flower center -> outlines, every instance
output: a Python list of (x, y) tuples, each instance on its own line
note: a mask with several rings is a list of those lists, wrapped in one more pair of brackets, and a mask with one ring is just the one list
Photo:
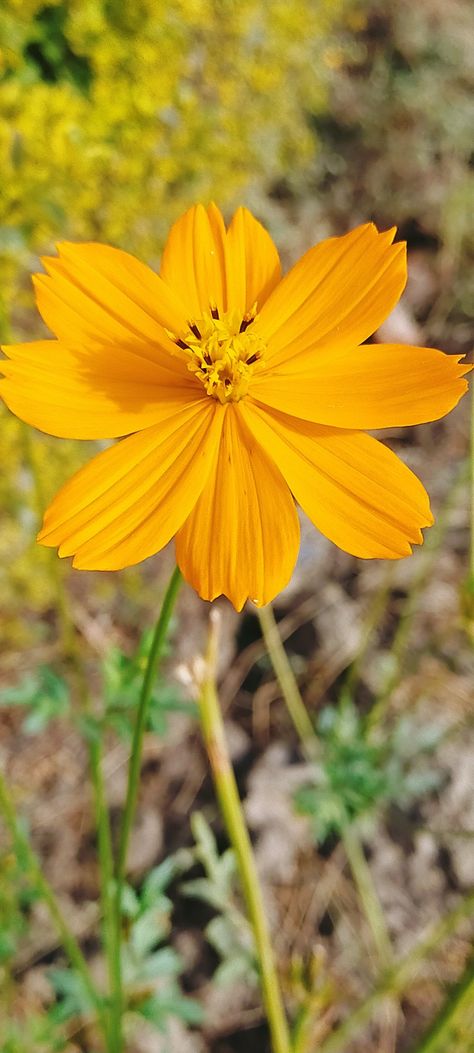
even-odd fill
[(224, 404), (230, 401), (239, 401), (247, 392), (254, 365), (261, 357), (265, 349), (264, 341), (252, 332), (250, 327), (256, 316), (256, 306), (243, 317), (237, 310), (227, 311), (220, 317), (217, 308), (212, 309), (194, 322), (190, 323), (189, 328), (182, 338), (176, 340), (177, 345), (185, 351), (188, 361), (188, 368), (203, 384), (208, 394)]

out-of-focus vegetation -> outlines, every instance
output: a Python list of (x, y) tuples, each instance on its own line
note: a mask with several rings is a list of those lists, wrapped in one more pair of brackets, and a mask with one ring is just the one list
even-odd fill
[(375, 0), (360, 6), (361, 32), (344, 34), (340, 52), (334, 56), (336, 72), (332, 80), (331, 110), (315, 115), (313, 124), (320, 144), (314, 163), (314, 187), (330, 199), (343, 224), (348, 213), (364, 219), (370, 214), (403, 227), (410, 240), (439, 249), (438, 271), (444, 285), (442, 318), (446, 320), (446, 308), (454, 308), (454, 319), (474, 315), (474, 284), (471, 277), (474, 254), (474, 173), (472, 167), (474, 112), (474, 63), (472, 6), (464, 0), (452, 0), (448, 6), (439, 0), (425, 0), (421, 4), (403, 0), (388, 5)]
[(349, 5), (349, 0), (302, 0), (293, 6), (279, 0), (261, 4), (253, 0), (178, 0), (140, 0), (132, 5), (110, 0), (71, 0), (50, 4), (5, 0), (0, 16), (0, 42), (3, 58), (0, 91), (2, 173), (1, 282), (4, 304), (9, 306), (18, 296), (31, 252), (43, 250), (57, 237), (108, 241), (155, 261), (170, 223), (192, 201), (213, 198), (225, 205), (246, 193), (250, 184), (269, 183), (309, 163), (315, 145), (307, 116), (325, 108), (328, 40)]

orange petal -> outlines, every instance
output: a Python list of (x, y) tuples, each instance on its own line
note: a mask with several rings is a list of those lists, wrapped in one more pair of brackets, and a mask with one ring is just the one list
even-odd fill
[(169, 288), (177, 294), (184, 305), (187, 320), (197, 319), (212, 306), (216, 305), (221, 313), (224, 309), (225, 292), (224, 240), (225, 236), (225, 227), (221, 214), (215, 205), (211, 205), (207, 210), (200, 204), (191, 208), (175, 222), (170, 231), (163, 253), (160, 272), (162, 278)]
[(59, 492), (46, 512), (38, 540), (48, 546), (59, 546), (59, 556), (74, 555), (73, 566), (82, 569), (114, 570), (135, 564), (160, 550), (173, 536), (189, 514), (201, 493), (214, 460), (223, 418), (223, 410), (214, 400), (206, 399), (196, 406), (183, 408), (172, 417), (122, 441), (102, 453), (72, 477)]
[(241, 407), (245, 419), (257, 440), (278, 465), (297, 501), (319, 530), (342, 549), (358, 557), (396, 559), (410, 554), (412, 543), (423, 543), (421, 528), (433, 523), (427, 493), (419, 480), (395, 454), (375, 439), (360, 432), (328, 428), (291, 418), (277, 412), (264, 411), (248, 401)]
[(374, 429), (423, 423), (440, 418), (453, 408), (467, 389), (467, 382), (461, 378), (473, 367), (459, 362), (463, 356), (449, 356), (435, 349), (398, 345), (371, 344), (340, 351), (315, 348), (280, 366), (253, 377), (251, 389), (252, 397), (271, 407), (310, 421), (343, 428)]
[(227, 307), (236, 309), (243, 314), (250, 310), (256, 302), (259, 310), (281, 278), (281, 266), (277, 250), (269, 234), (247, 209), (241, 207), (236, 212), (227, 231), (226, 244)]
[(287, 584), (295, 564), (299, 541), (299, 525), (294, 504), (288, 489), (275, 464), (254, 440), (240, 416), (240, 404), (228, 406), (216, 463), (198, 502), (178, 534), (176, 541), (178, 563), (185, 577), (204, 599), (211, 600), (223, 593), (228, 597), (238, 611), (249, 597), (259, 606), (269, 602)]
[(172, 369), (142, 357), (136, 348), (127, 349), (122, 346), (97, 347), (92, 350), (72, 348), (60, 342), (51, 340), (8, 346), (3, 349), (9, 358), (0, 362), (0, 371), (6, 378), (0, 382), (0, 393), (11, 410), (23, 420), (49, 434), (78, 439), (101, 439), (121, 436), (146, 428), (171, 415), (184, 405), (202, 400), (202, 388), (181, 362), (170, 359)]
[(404, 242), (392, 245), (395, 229), (379, 233), (374, 225), (370, 223), (358, 227), (347, 235), (326, 240), (309, 250), (283, 279), (267, 300), (255, 324), (255, 329), (269, 345), (265, 361), (270, 368), (288, 361), (310, 347), (351, 348), (367, 339), (378, 327), (398, 301), (406, 281), (406, 254)]
[(92, 243), (82, 244), (62, 243), (58, 247), (60, 258), (48, 257), (42, 260), (49, 275), (36, 275), (34, 279), (38, 308), (47, 325), (58, 338), (70, 343), (92, 342), (129, 344), (133, 341), (144, 344), (149, 357), (165, 357), (173, 347), (163, 329), (179, 332), (186, 323), (185, 311), (176, 294), (148, 267), (126, 252), (108, 246)]

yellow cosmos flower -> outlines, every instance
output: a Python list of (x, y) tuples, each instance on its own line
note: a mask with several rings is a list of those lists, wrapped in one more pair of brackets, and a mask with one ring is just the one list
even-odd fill
[(159, 276), (128, 253), (99, 244), (60, 244), (58, 257), (43, 260), (47, 274), (34, 278), (39, 312), (57, 339), (6, 347), (1, 388), (5, 402), (21, 419), (50, 434), (81, 439), (126, 438), (101, 453), (67, 482), (47, 510), (39, 539), (83, 569), (116, 570), (144, 560), (176, 537), (177, 560), (184, 576), (207, 601), (224, 593), (239, 610), (248, 597), (259, 605), (267, 603), (288, 583), (300, 545), (296, 500), (316, 526), (339, 547), (359, 557), (401, 558), (423, 539), (420, 529), (432, 523), (428, 497), (420, 481), (389, 449), (361, 430), (416, 424), (440, 418), (455, 405), (467, 386), (461, 378), (470, 368), (434, 349), (394, 345), (361, 345), (377, 328), (400, 298), (406, 279), (405, 244), (393, 242), (395, 229), (381, 233), (370, 223), (316, 245), (282, 278), (278, 253), (266, 230), (244, 209), (238, 209), (227, 231), (218, 208), (192, 207), (170, 230)]

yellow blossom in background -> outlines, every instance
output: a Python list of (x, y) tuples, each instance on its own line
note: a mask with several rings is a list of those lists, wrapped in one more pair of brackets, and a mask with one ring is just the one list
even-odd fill
[(230, 203), (247, 192), (298, 170), (313, 155), (315, 141), (306, 116), (320, 110), (325, 100), (325, 70), (322, 54), (344, 12), (353, 6), (348, 0), (304, 0), (293, 6), (282, 0), (177, 0), (138, 0), (132, 5), (113, 0), (71, 0), (46, 4), (38, 0), (3, 0), (0, 13), (0, 148), (2, 159), (2, 189), (0, 197), (0, 298), (6, 315), (14, 304), (14, 324), (19, 325), (18, 304), (28, 302), (20, 277), (31, 264), (31, 254), (48, 249), (58, 236), (76, 239), (98, 238), (123, 246), (148, 259), (158, 258), (169, 225), (193, 200), (215, 197)]
[(155, 553), (176, 536), (177, 561), (184, 575), (205, 600), (225, 594), (239, 610), (247, 599), (265, 605), (288, 583), (296, 560), (300, 536), (295, 499), (322, 532), (344, 550), (363, 558), (401, 558), (423, 540), (421, 530), (433, 522), (428, 497), (419, 479), (388, 449), (362, 430), (430, 422), (449, 412), (467, 388), (463, 376), (471, 368), (435, 349), (364, 343), (397, 303), (406, 282), (405, 243), (394, 243), (395, 229), (379, 233), (371, 222), (314, 247), (282, 278), (278, 253), (269, 235), (245, 208), (237, 210), (227, 231), (218, 208), (191, 207), (172, 227), (164, 249), (160, 276), (129, 254), (104, 245), (61, 243), (58, 257), (43, 259), (47, 274), (35, 276), (38, 310), (57, 339), (7, 346), (0, 389), (6, 403), (20, 418), (50, 434), (77, 439), (127, 438), (103, 452), (67, 482), (47, 510), (39, 540), (70, 557), (78, 569), (112, 570), (130, 566)]

